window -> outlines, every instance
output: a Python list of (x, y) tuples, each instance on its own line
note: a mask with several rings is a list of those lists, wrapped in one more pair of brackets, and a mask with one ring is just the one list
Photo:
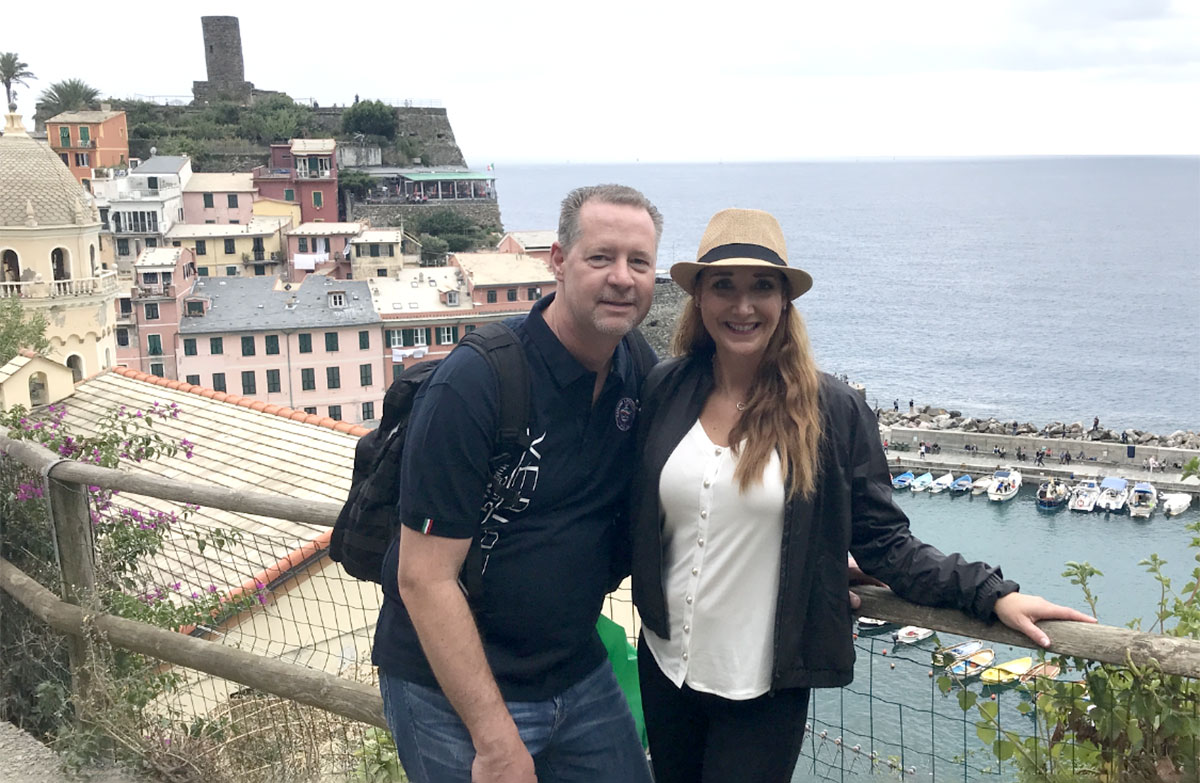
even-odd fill
[(318, 209), (323, 207), (323, 194), (320, 190), (315, 190), (312, 194), (312, 201), (313, 207)]
[(298, 335), (299, 351), (301, 353), (312, 353), (312, 335), (309, 333), (301, 333)]
[(253, 335), (249, 336), (241, 336), (241, 356), (255, 356), (255, 343)]
[(225, 272), (226, 276), (236, 276), (239, 269), (235, 266), (225, 266)]
[(486, 300), (489, 304), (497, 302), (497, 292), (494, 290), (488, 290), (486, 293)]
[(172, 272), (163, 272), (161, 279), (163, 285), (168, 286), (172, 284)]
[(458, 328), (455, 326), (445, 327), (438, 327), (438, 345), (452, 345), (458, 342)]
[(186, 383), (195, 386), (200, 386), (200, 375), (196, 374), (188, 374), (185, 379)]
[(344, 308), (346, 304), (346, 298), (344, 292), (334, 292), (329, 294), (329, 306), (332, 308)]
[(120, 238), (117, 241), (117, 251), (119, 256), (126, 256), (130, 255), (129, 243), (128, 239)]
[(266, 373), (267, 393), (277, 393), (281, 391), (280, 372), (278, 369), (268, 369)]
[(242, 371), (241, 377), (242, 394), (247, 396), (256, 394), (256, 380), (254, 371)]
[(517, 289), (513, 288), (507, 290), (507, 301), (512, 302), (518, 301), (518, 294)]
[(205, 240), (196, 240), (195, 249), (195, 254), (201, 256), (206, 255), (206, 244)]
[(154, 302), (144, 304), (144, 312), (146, 320), (158, 320), (160, 316), (158, 303)]
[(59, 128), (60, 146), (65, 147), (70, 147), (71, 143), (70, 132), (70, 128), (67, 126), (62, 126)]
[(537, 300), (540, 296), (540, 289), (535, 287), (529, 287), (527, 290), (527, 299), (531, 301)]
[(228, 221), (230, 225), (238, 225), (240, 224), (240, 220), (236, 219), (231, 219)]
[(459, 303), (459, 295), (457, 291), (451, 291), (447, 292), (446, 299), (446, 304), (450, 306), (457, 306)]
[(336, 389), (340, 388), (340, 368), (335, 366), (326, 368), (327, 382), (327, 389)]
[(468, 324), (463, 326), (463, 333), (466, 334), (475, 331), (476, 327), (474, 324)]
[(377, 268), (376, 271), (376, 277), (388, 277), (388, 270), (385, 268)]
[(253, 266), (254, 276), (265, 276), (266, 272), (264, 264), (256, 264)]
[(197, 356), (197, 343), (195, 338), (184, 338), (183, 342), (184, 352), (184, 356)]
[(373, 379), (373, 372), (371, 364), (360, 365), (360, 385), (364, 387), (368, 387), (372, 385)]
[(238, 208), (238, 198), (237, 194), (227, 194), (227, 204), (228, 208)]
[(218, 355), (223, 354), (223, 337), (212, 337), (210, 340), (210, 355)]
[(295, 201), (295, 194), (294, 189), (289, 188), (284, 190), (284, 200), (290, 202)]
[(90, 139), (90, 131), (89, 127), (85, 126), (79, 126), (79, 140), (81, 144), (86, 144)]
[(65, 153), (60, 153), (60, 157), (65, 166), (70, 166), (70, 159), (69, 154), (64, 152)]
[(369, 257), (380, 257), (380, 247), (378, 243), (371, 243), (369, 246)]
[(158, 242), (157, 238), (153, 237), (147, 237), (146, 240), (146, 244), (148, 248), (154, 248), (158, 246)]
[(364, 402), (362, 405), (362, 421), (370, 421), (374, 419), (374, 402)]
[(149, 334), (147, 337), (147, 350), (150, 356), (158, 356), (163, 354), (161, 336), (158, 334)]
[(223, 240), (224, 249), (224, 253), (228, 255), (232, 255), (236, 253), (236, 241), (232, 238), (227, 238)]
[(199, 277), (209, 277), (209, 268), (205, 266), (205, 267), (197, 267), (197, 273)]
[(308, 241), (307, 237), (301, 236), (297, 239), (298, 243), (298, 252), (304, 253), (308, 253)]
[(204, 316), (204, 305), (203, 301), (196, 300), (186, 301), (185, 310), (187, 316)]
[(208, 209), (214, 208), (214, 195), (211, 193), (203, 193), (203, 208)]
[(278, 335), (266, 335), (264, 338), (265, 354), (270, 355), (278, 355), (280, 352)]
[(150, 365), (150, 370), (151, 374), (157, 377), (165, 377), (164, 363), (158, 362), (152, 362)]
[(75, 163), (76, 167), (86, 167), (90, 166), (90, 158), (89, 153), (75, 153)]
[(214, 373), (212, 376), (212, 387), (215, 391), (226, 392), (225, 373)]
[(303, 409), (306, 414), (310, 414), (315, 415), (317, 412), (317, 408), (314, 406), (310, 407), (306, 407)]
[(311, 368), (302, 368), (301, 372), (302, 390), (315, 390), (315, 371)]
[(324, 334), (325, 350), (328, 352), (337, 352), (339, 348), (338, 332), (327, 332)]
[(330, 418), (336, 421), (342, 420), (341, 405), (330, 405), (328, 409), (329, 417)]
[(129, 344), (129, 334), (127, 329), (122, 328), (116, 331), (116, 342), (119, 347), (127, 347)]
[(358, 334), (359, 350), (368, 350), (370, 347), (370, 332), (367, 330), (361, 330)]
[(392, 379), (393, 381), (397, 380), (402, 373), (405, 368), (404, 367), (403, 363), (394, 363), (393, 366)]

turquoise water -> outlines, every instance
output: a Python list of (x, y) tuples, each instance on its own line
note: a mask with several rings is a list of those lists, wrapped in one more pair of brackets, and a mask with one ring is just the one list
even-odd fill
[[(1060, 575), (1067, 560), (1087, 561), (1104, 573), (1093, 581), (1101, 623), (1120, 626), (1137, 617), (1146, 618), (1143, 628), (1149, 628), (1160, 588), (1137, 562), (1155, 553), (1169, 561), (1165, 569), (1177, 590), (1183, 587), (1196, 564), (1185, 525), (1200, 520), (1200, 511), (1195, 504), (1183, 515), (1167, 519), (1160, 512), (1147, 522), (1120, 515), (1038, 511), (1032, 489), (1026, 488), (1011, 502), (999, 504), (980, 496), (895, 492), (896, 502), (910, 517), (914, 534), (942, 550), (1002, 565), (1006, 576), (1020, 582), (1023, 591), (1088, 611), (1079, 589)], [(968, 780), (993, 779), (979, 770), (994, 764), (976, 737), (973, 723), (965, 724), (955, 699), (942, 697), (929, 673), (933, 640), (897, 648), (887, 634), (860, 637), (855, 682), (846, 689), (815, 692), (813, 715), (816, 727), (807, 742), (794, 781), (855, 779), (869, 768), (865, 753), (874, 745), (881, 758), (900, 755), (902, 730), (906, 767), (917, 769), (914, 780), (963, 780), (963, 767), (953, 762), (954, 756), (969, 758)], [(1011, 690), (999, 692), (1001, 723), (1030, 734), (1034, 725), (1015, 710), (1021, 696)], [(994, 644), (997, 663), (1030, 654), (1027, 650)], [(943, 643), (962, 638), (943, 634)], [(970, 689), (981, 692), (978, 682)]]

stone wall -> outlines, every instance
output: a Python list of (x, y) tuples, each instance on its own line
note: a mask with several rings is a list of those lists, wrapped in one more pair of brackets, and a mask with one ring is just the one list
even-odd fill
[(362, 204), (351, 201), (347, 205), (347, 220), (369, 219), (373, 227), (399, 226), (401, 222), (412, 223), (433, 210), (444, 208), (448, 208), (467, 216), (479, 225), (501, 227), (502, 223), (498, 203), (486, 201), (451, 201), (435, 204)]
[(396, 109), (398, 118), (398, 137), (414, 137), (418, 140), (422, 158), (421, 165), (436, 166), (466, 166), (466, 161), (457, 145), (445, 108), (400, 107)]

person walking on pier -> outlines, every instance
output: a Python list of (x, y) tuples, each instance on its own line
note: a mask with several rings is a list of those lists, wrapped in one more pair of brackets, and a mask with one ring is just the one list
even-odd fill
[(804, 324), (793, 301), (812, 287), (811, 275), (789, 264), (781, 226), (768, 212), (736, 209), (716, 213), (703, 235), (696, 261), (678, 262), (671, 269), (672, 279), (690, 295), (676, 328), (673, 358), (652, 369), (642, 390), (637, 442), (642, 461), (631, 490), (633, 597), (643, 623), (638, 655), (642, 699), (656, 783), (714, 783), (721, 781), (790, 782), (803, 739), (810, 689), (841, 687), (853, 680), (852, 600), (845, 593), (851, 553), (865, 574), (884, 581), (900, 596), (920, 604), (957, 608), (985, 621), (998, 619), (1045, 647), (1050, 640), (1035, 624), (1046, 619), (1093, 621), (1088, 615), (1020, 592), (996, 567), (941, 552), (913, 536), (906, 515), (894, 504), (886, 459), (871, 410), (854, 391), (816, 367)]

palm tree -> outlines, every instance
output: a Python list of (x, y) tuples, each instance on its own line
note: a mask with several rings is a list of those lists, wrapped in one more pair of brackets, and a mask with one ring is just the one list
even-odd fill
[(28, 64), (20, 61), (16, 52), (5, 52), (0, 54), (0, 80), (4, 85), (6, 92), (6, 106), (13, 103), (13, 84), (27, 86), (27, 79), (36, 79), (32, 72), (27, 70)]
[(80, 79), (69, 79), (54, 83), (42, 93), (39, 99), (39, 111), (47, 117), (52, 117), (60, 113), (68, 111), (78, 111), (90, 108), (96, 102), (100, 92)]

